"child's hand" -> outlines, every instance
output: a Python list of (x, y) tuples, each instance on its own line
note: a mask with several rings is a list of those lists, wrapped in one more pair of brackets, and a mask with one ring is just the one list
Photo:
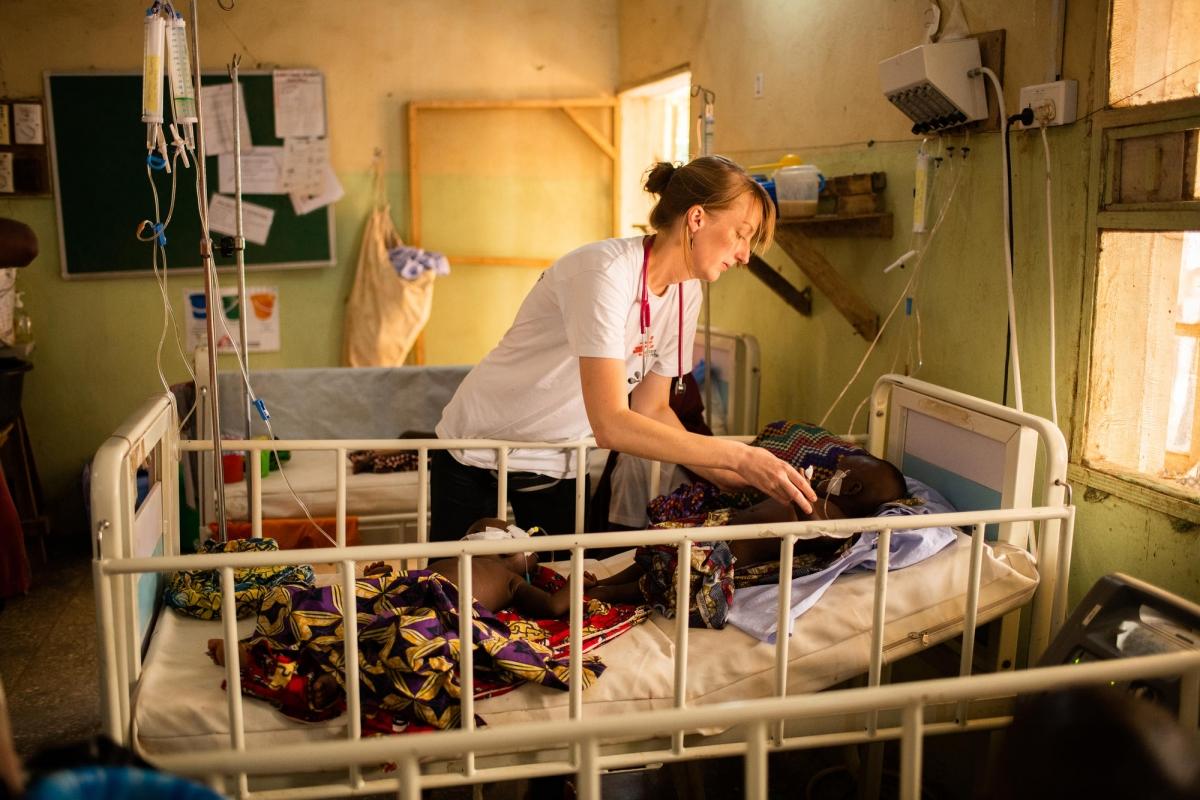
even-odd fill
[(585, 571), (584, 574), (584, 585), (585, 589), (595, 587), (599, 581), (593, 573)]
[(368, 565), (363, 572), (364, 577), (379, 576), (384, 576), (392, 574), (392, 567), (382, 561), (378, 561)]

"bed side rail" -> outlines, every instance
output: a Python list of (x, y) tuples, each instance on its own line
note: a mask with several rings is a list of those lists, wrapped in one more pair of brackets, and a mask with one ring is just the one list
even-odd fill
[[(1007, 726), (1012, 717), (998, 717), (968, 727), (955, 722), (927, 721), (927, 711), (997, 698), (1151, 678), (1180, 677), (1181, 693), (1177, 716), (1184, 730), (1196, 736), (1200, 694), (1200, 651), (1166, 654), (949, 679), (937, 679), (784, 698), (771, 698), (699, 707), (641, 712), (593, 720), (553, 721), (492, 729), (451, 731), (430, 736), (374, 737), (368, 739), (293, 745), (273, 750), (268, 758), (231, 749), (163, 758), (158, 763), (167, 770), (219, 782), (222, 776), (293, 772), (365, 766), (387, 762), (398, 764), (397, 777), (360, 782), (356, 789), (373, 792), (396, 791), (403, 798), (416, 800), (426, 788), (509, 779), (530, 771), (512, 767), (453, 775), (421, 774), (420, 763), (430, 759), (455, 759), (464, 754), (510, 751), (527, 748), (566, 752), (567, 758), (540, 764), (535, 774), (575, 773), (579, 797), (600, 799), (600, 773), (604, 770), (637, 767), (689, 758), (741, 755), (744, 759), (745, 797), (760, 800), (767, 798), (769, 751), (900, 740), (900, 798), (921, 797), (923, 744), (925, 736)], [(600, 753), (605, 740), (633, 737), (681, 739), (687, 732), (714, 726), (737, 726), (745, 733), (743, 742), (677, 751), (658, 748), (629, 755)], [(772, 746), (770, 733), (790, 720), (829, 717), (869, 717), (885, 711), (898, 712), (899, 724), (873, 730), (795, 737)]]
[[(352, 595), (358, 565), (377, 560), (458, 557), (460, 582), (470, 582), (473, 557), (532, 551), (570, 551), (570, 640), (582, 641), (584, 548), (665, 544), (678, 548), (677, 608), (687, 608), (691, 549), (696, 540), (711, 539), (713, 530), (700, 528), (544, 536), (521, 540), (436, 542), (146, 558), (116, 558), (97, 561), (97, 579), (102, 589), (98, 600), (107, 614), (113, 598), (110, 584), (134, 573), (183, 569), (214, 569), (220, 572), (224, 608), (234, 607), (234, 576), (236, 568), (320, 563), (337, 565), (344, 597)], [(892, 531), (936, 526), (970, 526), (973, 532), (965, 602), (960, 675), (971, 675), (986, 523), (1062, 518), (1070, 509), (1043, 508), (888, 517), (880, 536), (875, 584), (868, 685), (880, 686), (884, 659), (889, 547)], [(780, 632), (790, 628), (792, 550), (798, 538), (845, 534), (879, 527), (880, 518), (861, 520), (812, 521), (723, 527), (722, 539), (776, 538), (780, 540)], [(346, 642), (347, 739), (361, 739), (359, 698), (360, 668), (356, 655), (357, 619), (353, 614), (345, 619)], [(674, 658), (674, 709), (683, 710), (687, 705), (688, 614), (676, 615)], [(232, 751), (245, 751), (245, 727), (241, 703), (241, 674), (234, 659), (227, 659), (226, 671)], [(462, 729), (475, 729), (473, 648), (460, 649)], [(569, 658), (569, 717), (574, 721), (584, 720), (581, 648), (572, 647)], [(790, 636), (776, 636), (775, 699), (787, 697)], [(237, 652), (236, 622), (231, 614), (224, 622), (225, 652)], [(478, 782), (474, 750), (464, 751), (462, 777), (467, 782)], [(670, 751), (675, 759), (689, 754), (682, 729), (674, 733)], [(788, 740), (781, 722), (769, 730), (775, 747), (785, 747)], [(867, 718), (865, 735), (875, 737), (880, 727), (874, 711)], [(471, 639), (471, 616), (463, 614), (459, 634), (465, 641)], [(958, 710), (958, 724), (965, 727), (970, 721), (965, 705)], [(248, 791), (245, 773), (239, 775), (239, 791)], [(360, 787), (363, 776), (354, 773), (350, 783)], [(421, 739), (435, 740), (441, 733)]]

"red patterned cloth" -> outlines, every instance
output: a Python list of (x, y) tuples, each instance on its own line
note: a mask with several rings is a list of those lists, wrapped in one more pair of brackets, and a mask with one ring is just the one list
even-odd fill
[[(585, 598), (583, 621), (583, 653), (614, 639), (649, 618), (652, 609), (646, 605), (611, 604), (592, 598)], [(564, 659), (570, 655), (570, 626), (568, 620), (558, 619), (533, 620), (523, 617), (512, 609), (506, 609), (495, 615), (509, 626), (511, 636), (539, 641), (550, 647), (555, 657)], [(546, 566), (540, 566), (531, 579), (532, 584), (550, 593), (565, 589), (566, 579)]]

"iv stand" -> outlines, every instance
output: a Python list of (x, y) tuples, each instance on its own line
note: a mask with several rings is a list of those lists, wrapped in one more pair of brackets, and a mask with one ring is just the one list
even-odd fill
[[(238, 75), (241, 57), (236, 53), (228, 70), (232, 85), (234, 154), (233, 159), (234, 166), (235, 234), (234, 245), (238, 283), (239, 332), (241, 369), (245, 376), (249, 376), (248, 347), (248, 314), (244, 254), (243, 204), (240, 113), (241, 98), (238, 86)], [(259, 499), (252, 489), (252, 470), (260, 469), (261, 454), (255, 454), (253, 459), (248, 451), (247, 456), (248, 467), (245, 474), (247, 494), (250, 502), (248, 509), (250, 521), (258, 519), (256, 508)], [(243, 410), (245, 414), (245, 438), (251, 438), (251, 400), (249, 386), (243, 381), (242, 386)]]
[(228, 540), (225, 509), (225, 499), (222, 464), (223, 458), (220, 431), (219, 394), (217, 390), (217, 366), (215, 314), (220, 308), (220, 298), (214, 298), (215, 268), (208, 225), (206, 165), (200, 68), (197, 0), (192, 0), (190, 9), (192, 26), (195, 92), (197, 115), (200, 121), (196, 134), (196, 158), (200, 190), (198, 206), (202, 233), (200, 244), (200, 252), (205, 279), (206, 319), (208, 353), (210, 422), (213, 445), (213, 486), (215, 494), (219, 541), (224, 542)]

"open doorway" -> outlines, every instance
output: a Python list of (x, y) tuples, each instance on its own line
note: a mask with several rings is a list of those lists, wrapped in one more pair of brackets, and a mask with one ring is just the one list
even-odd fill
[(653, 198), (641, 189), (645, 173), (657, 161), (684, 162), (688, 161), (691, 72), (685, 67), (669, 75), (631, 88), (619, 93), (621, 128), (621, 173), (618, 177), (621, 197), (618, 236), (632, 236), (646, 232)]

